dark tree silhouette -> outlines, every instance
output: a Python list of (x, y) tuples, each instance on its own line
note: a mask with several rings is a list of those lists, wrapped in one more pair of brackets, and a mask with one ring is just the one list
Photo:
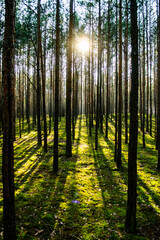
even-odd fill
[(54, 158), (53, 167), (53, 171), (56, 172), (58, 171), (58, 124), (59, 106), (59, 64), (60, 48), (59, 44), (60, 38), (59, 19), (59, 4), (60, 6), (59, 0), (57, 0), (56, 9), (57, 9), (56, 12), (56, 68), (55, 85), (56, 90), (55, 93), (55, 113), (54, 130)]
[(5, 0), (5, 32), (4, 36), (3, 57), (2, 77), (3, 79), (3, 144), (2, 163), (3, 185), (3, 221), (4, 233), (3, 240), (16, 240), (15, 211), (15, 207), (14, 184), (14, 149), (13, 145), (14, 139), (14, 119), (15, 115), (14, 106), (15, 81), (14, 64), (15, 60), (14, 59), (15, 54), (14, 47), (15, 18), (15, 17), (15, 0)]
[(67, 77), (66, 94), (66, 155), (67, 157), (71, 157), (72, 155), (72, 147), (71, 130), (71, 86), (72, 68), (72, 44), (73, 20), (73, 0), (70, 0), (70, 13), (69, 30), (69, 34), (68, 51), (68, 58), (67, 73)]
[(119, 99), (118, 116), (118, 147), (117, 164), (117, 168), (121, 168), (122, 163), (121, 160), (121, 148), (122, 142), (122, 116), (121, 118), (122, 112), (122, 0), (120, 0), (119, 5)]
[(125, 227), (127, 232), (131, 232), (131, 233), (135, 232), (136, 228), (136, 210), (137, 188), (137, 148), (138, 126), (138, 38), (137, 17), (137, 5), (136, 0), (131, 0), (131, 44), (132, 48), (131, 55), (131, 63), (132, 67), (131, 78), (131, 84), (130, 105), (130, 138), (129, 143), (128, 164), (128, 194), (127, 205), (126, 218)]
[(158, 158), (158, 162), (157, 167), (159, 171), (160, 169), (160, 0), (159, 2), (159, 9), (158, 22), (157, 27), (158, 37), (157, 41), (158, 55), (158, 105), (157, 103), (158, 107), (157, 120), (157, 142)]
[(41, 126), (40, 113), (41, 93), (41, 89), (40, 72), (40, 40), (41, 36), (40, 31), (40, 0), (38, 0), (37, 13), (37, 22), (38, 38), (38, 43), (37, 60), (37, 123), (38, 139), (38, 146), (40, 147), (42, 145), (41, 132)]

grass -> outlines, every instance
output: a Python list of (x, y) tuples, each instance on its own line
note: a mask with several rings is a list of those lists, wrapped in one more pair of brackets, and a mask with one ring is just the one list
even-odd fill
[[(16, 222), (18, 239), (38, 239), (42, 240), (49, 239), (58, 240), (65, 239), (70, 240), (78, 239), (91, 240), (97, 239), (101, 240), (112, 239), (140, 239), (144, 240), (151, 239), (160, 240), (160, 173), (156, 170), (157, 158), (157, 154), (154, 138), (146, 134), (146, 150), (142, 146), (142, 137), (139, 131), (138, 158), (138, 186), (137, 209), (137, 234), (133, 235), (126, 233), (124, 227), (126, 209), (127, 191), (127, 167), (128, 147), (124, 142), (124, 134), (122, 137), (122, 161), (123, 167), (121, 171), (117, 171), (116, 165), (114, 161), (114, 122), (109, 122), (109, 137), (106, 141), (103, 134), (99, 134), (99, 142), (98, 153), (94, 149), (94, 128), (90, 138), (85, 118), (78, 117), (76, 128), (76, 135), (73, 144), (73, 157), (67, 159), (65, 156), (65, 122), (64, 118), (59, 124), (59, 172), (56, 176), (52, 174), (53, 156), (53, 131), (48, 137), (48, 151), (45, 155), (42, 148), (37, 148), (37, 135), (34, 130), (28, 135), (25, 130), (21, 139), (17, 137), (15, 144), (15, 168)], [(2, 183), (0, 183), (0, 237), (2, 240)]]

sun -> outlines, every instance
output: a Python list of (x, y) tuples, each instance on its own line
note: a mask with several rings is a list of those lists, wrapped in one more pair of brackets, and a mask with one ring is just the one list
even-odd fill
[(84, 38), (79, 38), (77, 42), (77, 49), (84, 54), (88, 52), (89, 52), (89, 39), (86, 37), (82, 37)]

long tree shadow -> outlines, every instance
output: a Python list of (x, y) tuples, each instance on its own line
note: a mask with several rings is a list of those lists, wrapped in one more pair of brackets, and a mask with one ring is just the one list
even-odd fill
[(75, 221), (75, 225), (74, 222), (74, 216), (75, 216), (79, 215), (78, 206), (76, 199), (77, 190), (76, 183), (75, 175), (76, 171), (76, 164), (78, 156), (78, 148), (80, 143), (81, 131), (81, 118), (79, 118), (77, 122), (76, 130), (77, 128), (78, 130), (74, 144), (75, 149), (73, 157), (66, 159), (67, 158), (62, 159), (62, 162), (63, 168), (60, 173), (58, 182), (57, 183), (57, 188), (51, 200), (53, 208), (52, 211), (55, 217), (52, 227), (52, 231), (50, 234), (51, 237), (58, 240), (59, 239), (73, 239), (74, 235), (73, 230), (75, 228), (80, 231), (80, 227)]
[[(35, 236), (41, 239), (45, 239), (52, 238), (53, 236), (57, 239), (62, 239), (58, 237), (64, 234), (60, 231), (63, 229), (62, 224), (63, 220), (63, 216), (65, 212), (65, 206), (66, 202), (63, 197), (67, 198), (68, 192), (73, 192), (73, 185), (71, 190), (66, 188), (67, 180), (71, 173), (77, 171), (75, 170), (76, 164), (76, 155), (71, 158), (67, 159), (64, 155), (60, 157), (59, 162), (59, 171), (58, 175), (53, 175), (52, 171), (53, 159), (51, 156), (51, 148), (47, 155), (41, 154), (39, 157), (34, 163), (27, 174), (20, 179), (20, 184), (25, 183), (22, 190), (17, 197), (16, 201), (19, 202), (18, 205), (17, 213), (19, 232), (19, 236), (24, 235), (24, 239), (28, 239)], [(78, 149), (81, 127), (80, 123), (76, 148)], [(63, 130), (60, 138), (62, 139), (64, 135)], [(69, 194), (68, 199), (69, 197), (74, 194)]]
[[(108, 227), (115, 231), (118, 227), (122, 227), (121, 224), (124, 223), (124, 214), (126, 203), (126, 194), (124, 190), (121, 185), (122, 183), (117, 181), (116, 177), (118, 173), (117, 173), (116, 169), (113, 164), (112, 167), (113, 165), (112, 169), (111, 167), (108, 160), (104, 154), (102, 149), (99, 145), (98, 152), (98, 153), (95, 152), (93, 144), (91, 145), (94, 156), (95, 162), (95, 168), (96, 170), (99, 183), (101, 189), (104, 206), (104, 211), (107, 222), (108, 221), (109, 225)], [(116, 217), (112, 216), (113, 214), (114, 213), (115, 213)]]
[[(52, 170), (52, 166), (53, 158), (48, 155), (44, 156), (42, 155), (36, 162), (27, 175), (21, 180), (21, 185), (25, 180), (25, 184), (20, 192), (17, 196), (16, 200), (17, 204), (17, 223), (19, 230), (19, 236), (23, 237), (23, 239), (31, 239), (31, 237), (40, 237), (40, 239), (48, 239), (48, 238), (54, 229), (54, 226), (56, 222), (57, 217), (56, 217), (59, 210), (60, 205), (63, 200), (63, 196), (64, 188), (66, 180), (68, 173), (68, 169), (62, 170), (62, 166), (60, 166), (60, 170), (58, 175), (53, 175)], [(26, 181), (27, 177), (29, 179)]]
[[(80, 130), (76, 135), (76, 141), (74, 144), (74, 151), (75, 155), (74, 166), (72, 161), (72, 168), (69, 168), (68, 181), (66, 185), (65, 194), (65, 201), (60, 205), (63, 205), (63, 212), (61, 212), (60, 216), (57, 221), (58, 222), (55, 226), (55, 229), (52, 234), (53, 239), (67, 239), (65, 240), (72, 239), (86, 239), (85, 237), (83, 238), (85, 226), (87, 224), (89, 225), (87, 216), (89, 215), (88, 211), (90, 210), (91, 205), (85, 202), (85, 200), (82, 196), (84, 188), (82, 181), (86, 184), (86, 179), (84, 176), (84, 171), (87, 166), (88, 165), (84, 165), (84, 155), (83, 155), (85, 151), (83, 147), (84, 145), (86, 148), (86, 139), (82, 133), (81, 128), (81, 124), (84, 125), (84, 118), (78, 120), (79, 124), (76, 128)], [(87, 232), (87, 238), (89, 239), (89, 232)], [(84, 193), (86, 199), (87, 194), (88, 193)], [(83, 128), (83, 134), (86, 129)], [(92, 219), (96, 220), (96, 216)], [(87, 175), (87, 180), (89, 177)], [(95, 215), (93, 214), (92, 218)]]
[[(139, 207), (138, 218), (139, 223), (138, 226), (142, 236), (147, 236), (151, 237), (151, 236), (156, 239), (159, 239), (159, 230), (158, 225), (160, 221), (160, 217), (149, 200), (149, 198), (151, 198), (155, 205), (160, 206), (160, 203), (158, 195), (154, 193), (153, 189), (152, 189), (143, 181), (141, 177), (141, 173), (138, 172), (138, 178), (137, 176), (138, 186), (142, 187), (138, 187), (138, 192), (141, 196), (138, 196), (137, 203)], [(95, 153), (95, 159), (96, 159), (95, 163), (99, 168), (102, 166), (104, 170), (106, 172), (102, 173), (101, 173), (100, 169), (97, 171), (97, 175), (100, 176), (104, 174), (104, 177), (108, 169), (108, 163), (104, 164), (104, 168), (102, 165), (101, 160), (102, 159), (103, 159), (102, 155), (104, 151), (104, 145), (103, 147), (99, 146), (99, 150), (97, 155), (97, 153)], [(120, 176), (124, 183), (124, 186), (127, 186), (127, 163), (125, 155), (122, 154), (123, 168), (119, 173)], [(112, 152), (112, 157), (109, 159), (113, 159), (114, 147), (112, 142), (108, 139), (109, 140), (105, 140), (108, 146)], [(124, 191), (124, 196), (126, 199), (126, 187), (124, 190), (118, 187), (118, 189), (116, 189), (116, 193), (120, 196), (120, 192), (117, 190)], [(151, 173), (152, 172), (155, 176), (156, 172), (154, 167), (153, 171), (146, 169)], [(123, 215), (123, 219), (125, 216), (125, 203), (122, 207), (124, 208)], [(147, 149), (147, 154), (151, 154), (151, 150), (153, 149)], [(144, 166), (144, 160), (141, 159), (141, 164), (142, 162)], [(109, 129), (111, 133), (113, 133), (113, 129)], [(92, 143), (92, 148), (94, 152), (94, 147)], [(142, 199), (146, 202), (142, 204)], [(151, 166), (148, 162), (148, 167)], [(142, 219), (146, 219), (144, 220), (142, 222)], [(101, 183), (102, 187), (104, 186)], [(108, 187), (108, 184), (105, 186)], [(124, 222), (124, 219), (121, 220)], [(154, 165), (153, 162), (152, 165)], [(126, 145), (125, 148), (127, 147)], [(139, 162), (139, 157), (138, 160)], [(153, 178), (155, 177), (150, 177)]]

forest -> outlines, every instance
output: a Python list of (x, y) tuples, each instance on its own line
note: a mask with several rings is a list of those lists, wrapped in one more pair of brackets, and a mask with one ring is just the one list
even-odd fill
[(0, 0), (0, 239), (9, 240), (39, 240), (98, 240), (117, 239), (130, 240), (160, 240), (160, 0), (27, 0)]

